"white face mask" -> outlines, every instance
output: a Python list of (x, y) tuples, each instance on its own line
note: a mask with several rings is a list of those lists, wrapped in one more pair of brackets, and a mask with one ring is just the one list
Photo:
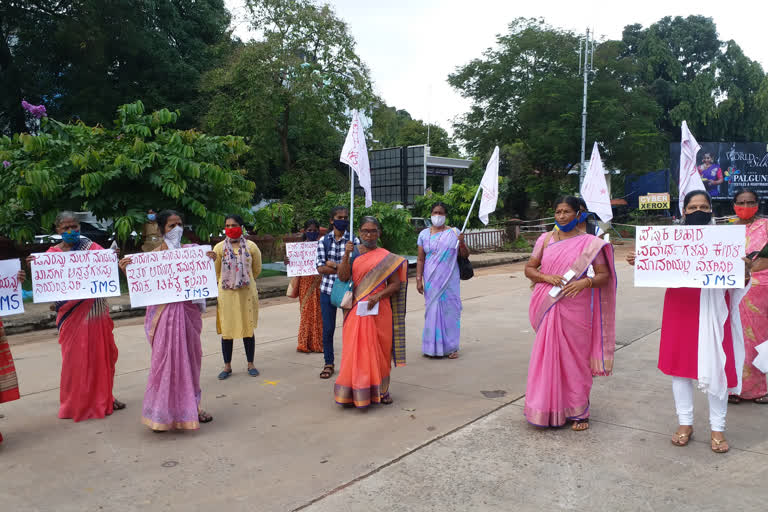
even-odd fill
[(181, 247), (181, 241), (183, 233), (183, 228), (180, 226), (176, 226), (164, 235), (164, 239), (169, 249), (177, 249)]
[(432, 215), (431, 218), (431, 222), (434, 226), (439, 227), (441, 227), (445, 225), (446, 217), (442, 215)]

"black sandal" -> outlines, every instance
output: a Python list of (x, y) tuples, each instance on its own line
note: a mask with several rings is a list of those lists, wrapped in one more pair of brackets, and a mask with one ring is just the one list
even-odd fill
[(335, 372), (335, 370), (334, 365), (330, 364), (332, 365), (325, 365), (323, 369), (320, 374), (320, 378), (323, 379), (329, 379)]
[(389, 405), (393, 403), (393, 400), (389, 392), (387, 392), (382, 396), (380, 400), (382, 405)]
[(207, 423), (212, 421), (213, 417), (209, 414), (202, 410), (201, 409), (198, 413), (198, 419), (200, 423)]
[(122, 410), (126, 408), (126, 404), (116, 399), (114, 399), (113, 404), (113, 410)]
[(739, 404), (742, 400), (740, 396), (731, 394), (731, 395), (728, 396), (728, 403), (733, 404)]

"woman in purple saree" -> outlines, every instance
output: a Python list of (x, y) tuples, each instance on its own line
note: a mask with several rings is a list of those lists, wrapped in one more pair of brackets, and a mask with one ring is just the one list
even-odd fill
[[(524, 273), (534, 284), (529, 313), (530, 320), (536, 334), (529, 367), (524, 414), (529, 423), (540, 427), (562, 426), (569, 420), (573, 421), (573, 429), (580, 431), (589, 428), (590, 393), (593, 375), (611, 375), (615, 345), (615, 324), (616, 278), (611, 245), (601, 239), (574, 229), (579, 222), (579, 204), (575, 197), (565, 196), (555, 203), (555, 218), (559, 229), (540, 235)], [(559, 294), (552, 290), (556, 287), (563, 287)]]
[[(152, 350), (150, 368), (142, 411), (142, 422), (152, 430), (160, 432), (175, 429), (185, 430), (198, 429), (200, 424), (212, 421), (213, 417), (200, 408), (201, 395), (200, 380), (202, 355), (201, 338), (202, 320), (201, 313), (205, 306), (204, 301), (185, 301), (166, 304), (148, 306), (146, 310), (145, 331)], [(157, 221), (164, 241), (155, 251), (179, 248), (183, 231), (181, 215), (174, 211), (166, 210), (158, 214)], [(126, 257), (119, 264), (124, 269), (131, 263), (130, 258)], [(215, 260), (215, 254), (209, 251), (209, 256)]]

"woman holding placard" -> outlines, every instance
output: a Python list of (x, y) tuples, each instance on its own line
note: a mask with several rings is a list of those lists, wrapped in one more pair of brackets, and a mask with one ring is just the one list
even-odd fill
[[(300, 319), (297, 351), (305, 353), (323, 352), (323, 346), (322, 331), (323, 327), (320, 300), (320, 285), (322, 281), (322, 274), (315, 275), (299, 276), (292, 279), (295, 289), (293, 297), (298, 297), (300, 304)], [(311, 219), (304, 223), (303, 242), (318, 242), (320, 233), (320, 225), (317, 220)], [(286, 256), (286, 264), (290, 263)]]
[[(55, 306), (62, 356), (59, 418), (72, 419), (76, 422), (88, 419), (105, 417), (115, 410), (124, 409), (126, 405), (113, 397), (113, 384), (118, 351), (113, 334), (113, 324), (106, 299), (96, 298), (55, 302)], [(80, 235), (80, 224), (74, 212), (62, 211), (55, 218), (55, 227), (62, 240), (59, 244), (49, 248), (47, 252), (59, 252), (104, 250), (100, 245)], [(27, 262), (34, 261), (34, 256), (29, 256)]]
[[(10, 402), (19, 399), (20, 396), (13, 358), (11, 354), (9, 344), (5, 335), (4, 326), (0, 318), (0, 403)], [(22, 283), (26, 278), (26, 274), (24, 270), (19, 270), (17, 276), (18, 283)], [(0, 443), (2, 443), (3, 438), (0, 432)]]
[(338, 269), (338, 280), (347, 281), (352, 280), (354, 285), (351, 308), (344, 311), (342, 360), (339, 374), (334, 387), (335, 402), (344, 405), (353, 405), (359, 408), (367, 407), (372, 403), (392, 404), (389, 388), (392, 361), (398, 366), (405, 366), (405, 313), (407, 286), (407, 260), (376, 245), (381, 234), (381, 226), (376, 218), (368, 216), (361, 218), (359, 256), (351, 258), (356, 245), (349, 240), (345, 245), (345, 251)]
[(254, 331), (258, 323), (258, 293), (255, 281), (261, 272), (261, 254), (257, 245), (244, 237), (243, 220), (239, 215), (228, 215), (225, 220), (225, 239), (217, 244), (213, 250), (217, 257), (215, 266), (219, 289), (217, 312), (217, 331), (222, 337), (221, 341), (224, 364), (224, 368), (217, 377), (222, 381), (232, 374), (231, 362), (233, 351), (233, 339), (242, 338), (246, 355), (248, 375), (259, 376), (259, 371), (254, 367), (255, 347)]
[(760, 199), (753, 190), (743, 189), (736, 192), (733, 198), (734, 210), (739, 219), (736, 223), (746, 225), (746, 254), (753, 258), (751, 286), (744, 299), (739, 306), (744, 335), (745, 351), (746, 353), (741, 394), (729, 396), (729, 402), (738, 403), (743, 399), (749, 399), (759, 404), (768, 404), (768, 386), (766, 375), (751, 363), (758, 355), (756, 347), (768, 339), (768, 258), (759, 256), (760, 252), (768, 245), (768, 219), (758, 217)]
[(534, 283), (529, 312), (530, 321), (536, 333), (529, 366), (524, 414), (528, 422), (538, 427), (559, 427), (572, 420), (572, 430), (583, 431), (589, 428), (590, 398), (593, 376), (606, 376), (612, 373), (615, 342), (616, 275), (614, 270), (612, 245), (599, 238), (579, 230), (577, 226), (583, 221), (578, 200), (570, 195), (555, 201), (555, 219), (557, 228), (539, 236), (524, 274)]
[[(199, 429), (199, 424), (212, 421), (212, 416), (200, 408), (201, 395), (200, 378), (202, 355), (201, 338), (202, 320), (201, 313), (206, 307), (203, 299), (146, 306), (145, 329), (151, 348), (150, 370), (142, 410), (142, 422), (154, 431), (159, 432), (175, 429)], [(181, 214), (172, 210), (160, 211), (156, 218), (163, 241), (154, 251), (178, 249), (182, 247), (183, 223)], [(120, 268), (124, 271), (131, 262), (130, 256), (119, 261)], [(211, 251), (207, 255), (212, 259), (217, 260), (215, 253)]]
[[(693, 436), (694, 380), (698, 380), (698, 387), (707, 393), (710, 411), (711, 451), (724, 454), (730, 448), (724, 436), (729, 391), (739, 395), (744, 361), (744, 341), (739, 312), (739, 306), (748, 288), (736, 289), (668, 288), (665, 295), (659, 352), (658, 368), (665, 374), (672, 376), (672, 385), (679, 425), (671, 440), (677, 446), (687, 446)], [(707, 225), (712, 223), (712, 198), (705, 190), (690, 191), (683, 199), (683, 225)], [(750, 278), (751, 260), (745, 259), (745, 282)], [(626, 256), (630, 266), (635, 264), (635, 252)]]

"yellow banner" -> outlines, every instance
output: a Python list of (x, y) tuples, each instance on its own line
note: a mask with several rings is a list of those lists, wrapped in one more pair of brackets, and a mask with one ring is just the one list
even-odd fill
[(659, 193), (655, 194), (650, 194), (643, 196), (639, 196), (639, 210), (662, 210), (670, 208), (670, 195), (667, 193)]

